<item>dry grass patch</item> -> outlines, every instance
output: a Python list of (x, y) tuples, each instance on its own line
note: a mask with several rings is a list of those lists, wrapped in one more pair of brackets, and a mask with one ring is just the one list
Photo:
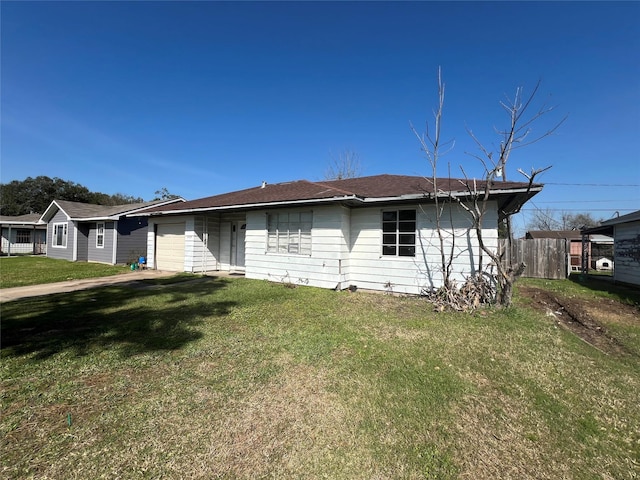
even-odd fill
[(295, 365), (288, 368), (282, 374), (247, 397), (231, 402), (228, 413), (211, 436), (210, 444), (211, 474), (237, 478), (252, 478), (268, 476), (279, 478), (300, 478), (320, 476), (322, 472), (341, 472), (341, 477), (364, 478), (363, 472), (370, 471), (372, 462), (366, 452), (359, 448), (356, 433), (357, 419), (342, 402), (338, 394), (328, 391), (332, 376), (327, 370), (305, 365)]

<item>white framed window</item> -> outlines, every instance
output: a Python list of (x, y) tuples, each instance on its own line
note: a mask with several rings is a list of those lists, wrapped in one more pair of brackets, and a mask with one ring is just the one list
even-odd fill
[(416, 209), (404, 210), (382, 211), (382, 256), (403, 256), (414, 257), (416, 249), (415, 245), (416, 241)]
[(53, 226), (53, 233), (52, 246), (59, 248), (66, 248), (67, 246), (68, 227), (67, 223), (55, 223)]
[(105, 225), (105, 223), (103, 222), (98, 222), (96, 225), (96, 247), (99, 248), (104, 248)]
[(294, 213), (271, 213), (267, 214), (267, 253), (273, 253), (302, 255), (311, 256), (311, 242), (312, 212), (296, 212)]

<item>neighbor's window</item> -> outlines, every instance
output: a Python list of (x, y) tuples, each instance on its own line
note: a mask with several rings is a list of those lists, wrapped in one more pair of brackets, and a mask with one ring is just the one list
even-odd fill
[(297, 213), (273, 213), (267, 215), (267, 252), (272, 253), (278, 253), (306, 255), (311, 255), (311, 242), (312, 212), (299, 212)]
[(18, 229), (16, 233), (16, 243), (31, 243), (31, 230), (25, 229)]
[(99, 248), (103, 248), (104, 246), (105, 222), (99, 222), (96, 226), (96, 247)]
[(416, 226), (416, 210), (396, 210), (392, 211), (382, 211), (382, 230), (383, 234), (382, 249), (382, 254), (386, 256), (415, 256)]
[(53, 225), (53, 247), (60, 247), (67, 248), (67, 223), (57, 223)]

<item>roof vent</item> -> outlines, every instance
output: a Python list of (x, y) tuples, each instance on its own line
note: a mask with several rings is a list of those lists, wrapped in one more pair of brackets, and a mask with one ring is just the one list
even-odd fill
[(263, 180), (261, 186), (261, 188), (265, 188), (267, 184), (267, 182)]

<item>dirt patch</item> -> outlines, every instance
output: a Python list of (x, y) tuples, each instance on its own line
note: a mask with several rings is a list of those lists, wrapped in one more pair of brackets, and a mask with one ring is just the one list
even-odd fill
[(521, 296), (529, 300), (534, 308), (553, 318), (556, 323), (572, 332), (584, 341), (607, 354), (618, 355), (634, 355), (606, 329), (605, 323), (637, 324), (639, 312), (637, 306), (627, 305), (610, 299), (596, 298), (589, 299), (563, 296), (533, 286), (520, 286), (519, 291)]

